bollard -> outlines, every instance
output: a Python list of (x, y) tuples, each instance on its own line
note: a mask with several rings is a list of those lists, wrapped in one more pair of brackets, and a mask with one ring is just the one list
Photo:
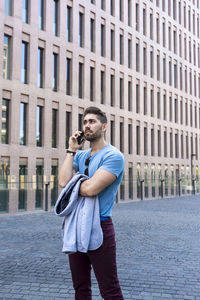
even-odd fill
[(164, 179), (162, 179), (161, 182), (161, 196), (163, 199), (164, 195), (164, 186), (163, 188)]
[(179, 193), (179, 198), (181, 195), (181, 180), (183, 179), (178, 179), (178, 183)]
[(143, 184), (144, 180), (141, 180), (140, 183), (140, 188), (141, 200), (143, 200)]
[(48, 181), (45, 185), (45, 211), (48, 211), (48, 187), (50, 183)]

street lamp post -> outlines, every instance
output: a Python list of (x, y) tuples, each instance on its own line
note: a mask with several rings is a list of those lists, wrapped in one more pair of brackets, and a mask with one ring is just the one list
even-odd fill
[(191, 179), (192, 193), (195, 194), (194, 177), (193, 179), (193, 157), (197, 157), (195, 156), (197, 155), (192, 153), (191, 156)]

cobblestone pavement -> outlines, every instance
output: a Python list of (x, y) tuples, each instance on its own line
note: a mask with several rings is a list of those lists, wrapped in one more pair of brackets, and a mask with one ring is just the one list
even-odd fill
[[(113, 209), (113, 220), (115, 225), (117, 245), (118, 271), (121, 285), (125, 300), (137, 299), (150, 300), (167, 300), (171, 299), (188, 300), (200, 300), (200, 196), (192, 196), (170, 199), (165, 199), (118, 204)], [(38, 212), (19, 215), (0, 216), (0, 300), (74, 300), (71, 278), (67, 258), (61, 251), (61, 243), (60, 231), (62, 220), (51, 212)], [(96, 281), (93, 275), (93, 300), (101, 299)]]

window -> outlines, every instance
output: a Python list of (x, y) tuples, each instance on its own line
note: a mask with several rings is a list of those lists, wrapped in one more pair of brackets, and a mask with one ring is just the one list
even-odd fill
[(53, 0), (53, 34), (56, 36), (58, 36), (58, 0)]
[(170, 134), (170, 158), (173, 158), (173, 135), (171, 131)]
[(110, 13), (113, 17), (114, 15), (114, 8), (115, 0), (110, 0)]
[(101, 24), (101, 56), (103, 56), (104, 58), (105, 54), (105, 25), (103, 24)]
[(4, 39), (3, 54), (3, 78), (6, 79), (11, 79), (11, 74), (10, 70), (11, 62), (11, 37), (6, 35), (4, 35)]
[(167, 120), (167, 107), (166, 98), (166, 94), (164, 94), (163, 97), (163, 119), (166, 120)]
[(163, 82), (166, 83), (166, 56), (164, 56), (163, 59)]
[(28, 43), (23, 41), (22, 44), (22, 53), (21, 70), (21, 81), (23, 84), (27, 84), (28, 82)]
[(128, 81), (128, 110), (131, 111), (132, 111), (132, 82), (130, 81)]
[(183, 76), (182, 72), (183, 72), (181, 63), (180, 66), (179, 76), (180, 82), (180, 89), (181, 91), (183, 87), (182, 84), (182, 80)]
[(131, 26), (132, 24), (132, 0), (128, 0), (128, 25)]
[(57, 117), (58, 113), (57, 109), (52, 109), (52, 148), (56, 148), (57, 146)]
[(139, 113), (140, 111), (140, 88), (139, 83), (136, 83), (136, 113)]
[(6, 188), (7, 187), (10, 180), (10, 159), (9, 157), (5, 157), (1, 156), (0, 167), (0, 177), (1, 191), (0, 211), (2, 213), (8, 212), (9, 206), (9, 193), (4, 191), (2, 188)]
[(171, 50), (171, 28), (169, 25), (168, 30), (168, 49)]
[(124, 15), (124, 6), (123, 8), (124, 4), (124, 0), (119, 0), (119, 13), (120, 21), (123, 21)]
[(137, 41), (136, 44), (136, 57), (135, 55), (136, 59), (136, 71), (139, 72), (140, 70), (140, 62), (139, 61), (140, 57), (139, 52), (140, 51), (139, 48), (139, 41)]
[(66, 112), (66, 141), (65, 146), (67, 150), (69, 146), (69, 139), (72, 133), (71, 122), (72, 122), (71, 117), (71, 112), (67, 111)]
[(173, 19), (176, 20), (177, 18), (177, 1), (175, 0), (173, 0)]
[(20, 145), (26, 145), (27, 143), (27, 104), (22, 102), (20, 104)]
[(138, 3), (134, 4), (136, 5), (135, 9), (135, 13), (136, 27), (136, 31), (139, 31), (139, 4)]
[(174, 100), (174, 119), (175, 123), (178, 123), (178, 100), (176, 97)]
[(132, 124), (128, 124), (128, 154), (132, 154)]
[(67, 6), (67, 18), (66, 25), (67, 23), (66, 34), (66, 39), (68, 42), (72, 42), (72, 7), (68, 6)]
[(57, 53), (53, 53), (53, 67), (52, 86), (53, 91), (57, 91), (58, 89), (58, 55)]
[(160, 43), (160, 27), (159, 20), (159, 16), (157, 16), (156, 21), (156, 42), (159, 43)]
[(9, 117), (10, 101), (7, 99), (3, 99), (2, 102), (2, 116), (1, 123), (2, 121), (1, 132), (1, 143), (4, 144), (8, 144), (9, 142)]
[(27, 186), (26, 181), (27, 183), (27, 171), (28, 163), (27, 159), (21, 159), (20, 157), (19, 162), (19, 184), (18, 201), (18, 210), (21, 211), (25, 211), (27, 208)]
[(124, 62), (124, 37), (121, 33), (120, 35), (120, 64), (123, 64)]
[(22, 19), (24, 23), (28, 23), (29, 21), (29, 12), (28, 14), (29, 6), (29, 0), (23, 0), (23, 6), (22, 15)]
[(128, 67), (131, 68), (132, 66), (132, 41), (129, 37), (128, 42)]
[(129, 174), (129, 199), (132, 200), (133, 198), (133, 167), (132, 166), (128, 168), (129, 172), (128, 170)]
[(4, 0), (5, 10), (4, 9), (5, 14), (6, 14), (10, 16), (12, 16), (12, 0)]
[(162, 27), (162, 33), (163, 31), (162, 37), (162, 41), (163, 47), (166, 47), (166, 23), (165, 22), (167, 21), (163, 20)]
[(101, 104), (104, 104), (105, 102), (105, 72), (101, 70)]
[(116, 121), (112, 120), (110, 122), (110, 141), (111, 145), (114, 145), (115, 144), (115, 140), (114, 142), (115, 138), (114, 140), (115, 134), (115, 122)]
[(84, 77), (83, 70), (84, 68), (83, 63), (79, 62), (79, 79), (78, 92), (79, 98), (83, 98), (84, 97), (83, 92), (84, 94), (83, 85), (84, 87), (83, 82)]
[(43, 139), (43, 107), (38, 105), (37, 108), (37, 120), (36, 137), (36, 144), (38, 147), (42, 147)]
[(136, 127), (136, 155), (140, 155), (140, 127), (138, 124)]
[(161, 154), (161, 131), (159, 128), (157, 132), (158, 147), (158, 155), (160, 158)]
[(172, 112), (172, 96), (169, 96), (169, 121), (172, 122), (172, 117), (173, 119)]
[(183, 134), (181, 134), (181, 158), (184, 159), (184, 147)]
[(179, 24), (181, 24), (182, 15), (181, 12), (181, 2), (180, 0), (178, 4), (179, 16)]
[(151, 88), (150, 95), (150, 103), (151, 113), (151, 117), (154, 117), (154, 92), (153, 88)]
[(44, 163), (43, 159), (36, 159), (36, 183), (35, 200), (35, 208), (37, 209), (41, 209), (43, 206), (43, 188), (44, 184), (43, 180), (44, 170)]
[(147, 115), (147, 90), (146, 85), (143, 90), (143, 106), (144, 112), (143, 110), (144, 115)]
[(44, 74), (43, 75), (44, 67), (44, 49), (42, 48), (38, 48), (38, 66), (37, 81), (37, 85), (39, 88), (43, 88), (43, 84)]
[(158, 91), (157, 94), (157, 118), (160, 118), (160, 112), (161, 108), (160, 105), (160, 91)]
[(111, 32), (111, 37), (110, 44), (111, 42), (110, 47), (110, 56), (112, 61), (114, 61), (115, 57), (115, 33), (113, 29), (111, 29), (110, 34)]
[(173, 30), (173, 44), (174, 52), (176, 55), (177, 51), (177, 31), (175, 30)]
[(105, 0), (101, 0), (101, 9), (104, 10), (105, 10)]
[(112, 73), (110, 76), (110, 105), (113, 106), (114, 106), (115, 102), (114, 100), (115, 98), (115, 77)]
[(157, 79), (159, 82), (160, 78), (160, 55), (158, 52), (157, 57)]
[(57, 179), (58, 173), (58, 159), (52, 159), (51, 162), (51, 187), (50, 185), (51, 193), (51, 207), (54, 207), (57, 199), (58, 197), (58, 177)]
[(46, 0), (39, 0), (39, 6), (38, 17), (39, 15), (38, 20), (39, 28), (40, 30), (44, 30), (44, 1)]
[(143, 35), (146, 35), (146, 8), (143, 8)]
[(179, 56), (182, 57), (182, 37), (180, 32), (179, 37)]
[(172, 85), (172, 62), (170, 57), (169, 64), (169, 85)]
[(71, 58), (67, 58), (66, 61), (66, 93), (67, 95), (71, 95), (72, 79), (72, 60)]
[(90, 21), (90, 48), (91, 52), (95, 52), (95, 20), (91, 18)]
[(84, 24), (84, 17), (83, 13), (79, 12), (79, 45), (80, 47), (84, 47), (84, 26), (83, 28)]
[(151, 156), (154, 156), (154, 128), (151, 128)]
[(146, 43), (143, 47), (143, 74), (146, 75), (147, 73), (147, 56)]
[(188, 105), (186, 101), (185, 104), (185, 125), (188, 125)]
[(154, 75), (154, 53), (153, 48), (151, 48), (150, 53), (150, 75), (152, 79)]
[(147, 127), (144, 127), (144, 155), (146, 156), (148, 153), (148, 140), (147, 131)]
[(90, 67), (90, 101), (94, 101), (95, 85), (95, 69), (94, 67)]
[(164, 134), (164, 157), (167, 157), (167, 132), (165, 129)]
[(153, 39), (153, 12), (151, 12), (150, 15), (150, 39), (154, 40)]
[(123, 154), (124, 150), (124, 126), (123, 122), (120, 122), (120, 133), (119, 131), (120, 135), (120, 150)]
[(175, 61), (174, 66), (174, 87), (177, 88), (177, 61)]
[(122, 78), (120, 78), (120, 83), (119, 87), (120, 89), (119, 93), (120, 101), (120, 108), (123, 109), (124, 107), (124, 79)]

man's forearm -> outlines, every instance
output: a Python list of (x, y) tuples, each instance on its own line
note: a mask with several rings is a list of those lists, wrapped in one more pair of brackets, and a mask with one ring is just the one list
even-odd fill
[(67, 152), (66, 157), (62, 165), (58, 175), (58, 182), (61, 187), (65, 187), (66, 185), (71, 179), (73, 175), (73, 163), (74, 157), (68, 153)]

